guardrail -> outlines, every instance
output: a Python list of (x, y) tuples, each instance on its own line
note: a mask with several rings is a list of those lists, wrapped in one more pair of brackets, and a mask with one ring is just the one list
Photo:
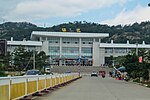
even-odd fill
[(54, 87), (61, 84), (65, 83), (78, 78), (80, 77), (78, 73), (71, 73), (67, 74), (63, 74), (49, 75), (42, 75), (28, 76), (24, 76), (8, 77), (4, 77), (0, 78), (0, 100), (13, 100), (21, 98), (43, 90), (49, 88)]

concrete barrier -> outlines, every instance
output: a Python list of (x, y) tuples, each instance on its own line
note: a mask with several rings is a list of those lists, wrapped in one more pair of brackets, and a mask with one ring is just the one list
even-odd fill
[(42, 75), (28, 76), (24, 76), (8, 77), (1, 77), (0, 80), (0, 100), (13, 100), (25, 97), (26, 96), (33, 94), (46, 89), (50, 88), (67, 83), (68, 82), (76, 79), (80, 77), (78, 73), (70, 73), (68, 74), (64, 74), (48, 75)]

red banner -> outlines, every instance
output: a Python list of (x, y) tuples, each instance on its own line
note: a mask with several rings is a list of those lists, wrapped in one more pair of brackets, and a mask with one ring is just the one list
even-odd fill
[(139, 57), (139, 63), (142, 63), (142, 57)]

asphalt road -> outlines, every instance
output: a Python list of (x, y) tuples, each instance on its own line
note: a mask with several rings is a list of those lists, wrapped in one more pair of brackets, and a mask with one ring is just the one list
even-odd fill
[(38, 98), (38, 100), (150, 100), (150, 88), (148, 88), (132, 83), (130, 83), (118, 80), (113, 79), (109, 77), (107, 77), (103, 79), (100, 77), (92, 77), (88, 76), (90, 77), (83, 77), (83, 78), (76, 81), (68, 85), (57, 90), (42, 97)]

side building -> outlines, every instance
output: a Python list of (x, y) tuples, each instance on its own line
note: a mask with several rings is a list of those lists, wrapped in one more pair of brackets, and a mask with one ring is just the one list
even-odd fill
[[(144, 40), (142, 44), (135, 43), (137, 44), (130, 44), (128, 40), (127, 43), (123, 44), (124, 43), (113, 43), (113, 40), (111, 40), (111, 43), (100, 43), (99, 46), (99, 58), (100, 62), (96, 61), (98, 62), (94, 65), (103, 65), (107, 64), (105, 65), (109, 64), (110, 58), (113, 57), (123, 56), (128, 54), (134, 51), (138, 56), (139, 49), (143, 49), (150, 50), (150, 44), (145, 44)], [(113, 64), (115, 63), (114, 59), (113, 62), (112, 60)]]
[(40, 41), (25, 41), (27, 40), (19, 41), (14, 41), (12, 37), (11, 40), (12, 41), (7, 41), (7, 52), (12, 52), (17, 48), (20, 46), (23, 46), (26, 50), (33, 51), (33, 50), (38, 51), (42, 51), (42, 42)]

